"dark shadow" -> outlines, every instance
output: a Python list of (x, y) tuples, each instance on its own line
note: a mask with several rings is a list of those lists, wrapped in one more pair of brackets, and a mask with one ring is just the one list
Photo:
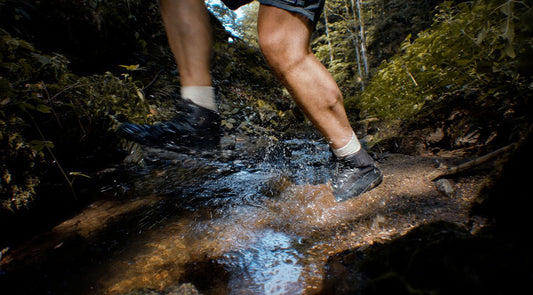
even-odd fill
[(186, 271), (180, 279), (183, 283), (192, 283), (202, 294), (209, 295), (223, 295), (228, 293), (228, 283), (230, 279), (230, 274), (223, 265), (219, 263), (219, 259), (213, 258), (206, 258), (206, 260), (188, 263), (185, 267)]
[(365, 248), (351, 249), (328, 258), (321, 294), (529, 294), (533, 292), (533, 278), (531, 268), (533, 264), (533, 254), (530, 249), (527, 236), (532, 222), (528, 212), (533, 204), (533, 200), (529, 192), (527, 174), (519, 167), (531, 167), (533, 160), (531, 153), (533, 142), (531, 135), (509, 158), (502, 166), (501, 171), (492, 177), (493, 183), (481, 192), (478, 202), (471, 212), (472, 216), (481, 216), (491, 221), (490, 225), (474, 234), (466, 229), (447, 222), (435, 222), (417, 227), (405, 235), (383, 244), (375, 245)]

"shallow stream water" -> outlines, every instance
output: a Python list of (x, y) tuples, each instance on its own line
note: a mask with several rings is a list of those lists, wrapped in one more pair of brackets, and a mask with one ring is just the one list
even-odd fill
[(338, 214), (341, 207), (336, 208), (328, 181), (333, 170), (326, 143), (301, 140), (290, 140), (257, 147), (231, 159), (218, 160), (198, 158), (151, 150), (144, 154), (145, 176), (136, 181), (132, 190), (145, 190), (163, 198), (158, 206), (167, 206), (166, 210), (156, 210), (158, 214), (165, 212), (166, 216), (152, 217), (147, 225), (149, 233), (117, 258), (104, 286), (110, 292), (122, 292), (134, 289), (148, 288), (160, 291), (184, 282), (192, 283), (200, 292), (219, 294), (300, 294), (313, 287), (312, 280), (322, 280), (317, 262), (311, 257), (311, 247), (317, 245), (317, 237), (328, 227), (340, 221)]
[(335, 201), (329, 183), (334, 167), (325, 141), (260, 139), (256, 141), (237, 141), (234, 149), (213, 157), (197, 157), (150, 148), (131, 149), (127, 177), (120, 177), (120, 173), (109, 173), (112, 177), (100, 190), (100, 199), (81, 212), (28, 243), (9, 252), (0, 265), (0, 279), (16, 294), (312, 294), (319, 293), (327, 283), (327, 273), (335, 266), (328, 263), (336, 254), (381, 242), (402, 234), (422, 223), (439, 220), (461, 223), (469, 201), (444, 197), (436, 191), (434, 185), (422, 177), (434, 169), (432, 159), (393, 154), (383, 163), (384, 181), (380, 187), (358, 198), (340, 203)]

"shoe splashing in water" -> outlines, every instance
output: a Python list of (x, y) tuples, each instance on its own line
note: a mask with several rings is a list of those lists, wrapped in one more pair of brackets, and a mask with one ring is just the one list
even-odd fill
[(129, 123), (122, 124), (119, 129), (121, 135), (127, 139), (144, 145), (177, 151), (193, 153), (203, 151), (210, 151), (218, 148), (221, 135), (220, 120), (220, 115), (215, 111), (205, 108), (194, 103), (188, 99), (180, 99), (176, 117), (172, 120), (151, 125), (141, 125)]

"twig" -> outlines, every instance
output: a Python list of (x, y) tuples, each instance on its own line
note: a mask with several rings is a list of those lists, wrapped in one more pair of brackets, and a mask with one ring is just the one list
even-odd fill
[(148, 85), (141, 89), (141, 91), (143, 91), (150, 87), (159, 77), (161, 72), (163, 71), (161, 70), (159, 70), (155, 75), (154, 77)]
[(44, 91), (47, 97), (47, 100), (49, 104), (53, 114), (60, 128), (64, 128), (63, 127), (59, 118), (59, 117), (55, 111), (54, 107), (52, 103), (52, 98), (51, 98), (45, 83), (44, 81), (41, 81), (41, 84)]
[[(58, 167), (63, 176), (67, 182), (75, 200), (77, 200), (78, 199), (71, 180), (69, 178), (61, 165), (55, 155), (52, 151), (50, 147), (47, 146), (45, 147), (52, 157), (55, 163)], [(27, 112), (33, 123), (42, 140), (46, 142), (46, 139), (44, 135), (38, 126), (35, 120), (32, 115)]]
[(81, 83), (79, 82), (77, 82), (73, 84), (60, 91), (57, 93), (52, 97), (51, 96), (50, 100), (56, 99), (55, 98), (63, 93), (68, 90), (75, 87)]
[(413, 75), (409, 72), (410, 71), (406, 69), (407, 74), (409, 75), (411, 79), (414, 84), (414, 85), (418, 87), (419, 86)]
[(510, 150), (515, 148), (516, 144), (511, 144), (485, 155), (472, 160), (453, 167), (445, 168), (441, 168), (434, 171), (430, 173), (426, 178), (432, 181), (443, 177), (457, 174), (465, 171), (473, 167), (480, 165), (489, 161), (496, 157), (497, 157), (506, 152)]

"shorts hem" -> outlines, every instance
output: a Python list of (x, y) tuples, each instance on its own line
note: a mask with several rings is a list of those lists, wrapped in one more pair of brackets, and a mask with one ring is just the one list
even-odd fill
[(307, 10), (303, 7), (293, 6), (288, 3), (280, 2), (282, 1), (262, 0), (258, 0), (261, 4), (275, 7), (291, 12), (298, 13), (304, 16), (314, 25), (316, 24), (315, 17), (316, 13), (313, 13)]

